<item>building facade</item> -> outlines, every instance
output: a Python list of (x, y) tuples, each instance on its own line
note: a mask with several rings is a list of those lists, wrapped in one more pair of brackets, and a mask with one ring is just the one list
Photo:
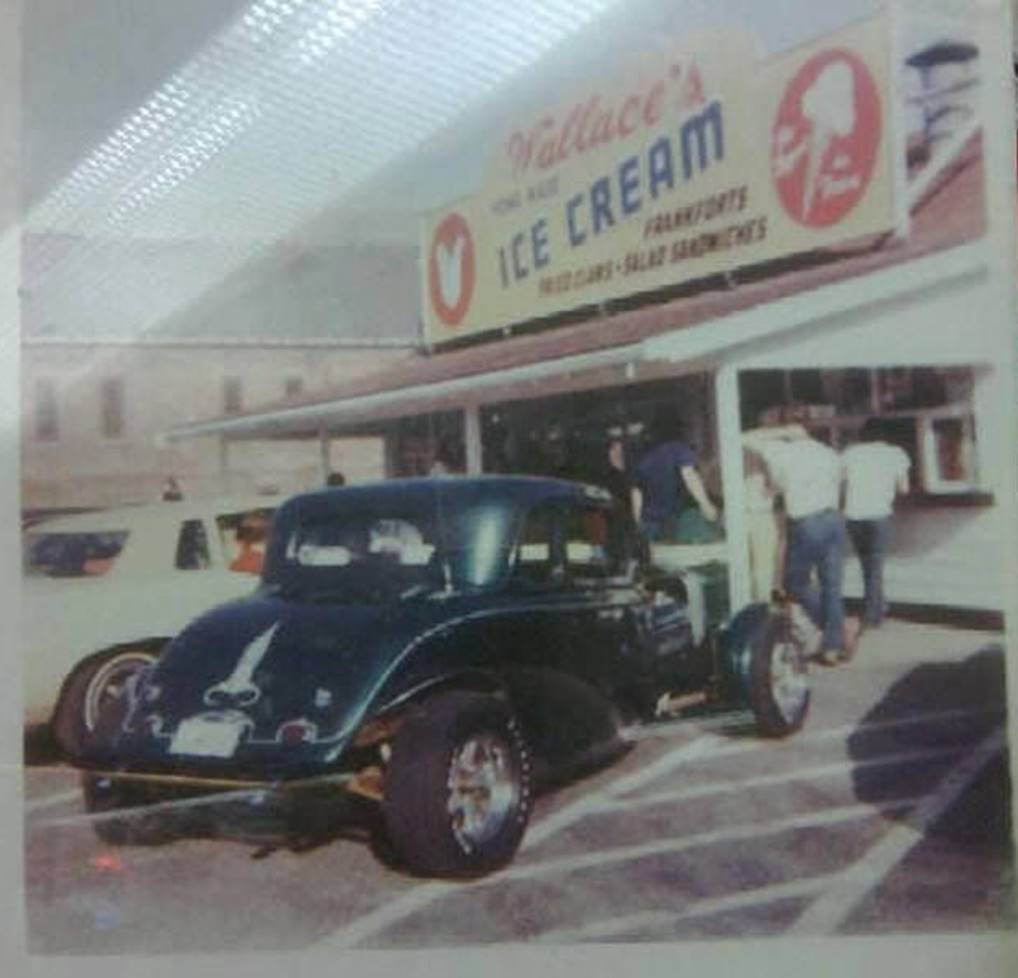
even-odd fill
[(210, 415), (239, 413), (266, 402), (297, 404), (311, 392), (381, 369), (408, 356), (406, 350), (284, 345), (106, 344), (75, 342), (26, 343), (22, 347), (21, 425), (22, 509), (31, 511), (114, 506), (158, 499), (169, 476), (175, 479), (186, 496), (205, 497), (239, 493), (289, 493), (321, 484), (325, 470), (341, 471), (351, 482), (380, 477), (384, 471), (383, 445), (377, 437), (336, 440), (324, 458), (318, 440), (269, 441), (230, 446), (217, 439), (168, 443), (161, 434), (175, 425)]

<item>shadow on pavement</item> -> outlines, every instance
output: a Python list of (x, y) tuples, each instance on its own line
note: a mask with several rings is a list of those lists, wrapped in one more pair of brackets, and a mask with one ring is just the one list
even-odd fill
[(45, 723), (25, 728), (23, 739), (23, 761), (26, 766), (33, 766), (51, 764), (63, 760), (62, 755), (51, 733), (50, 727)]
[[(854, 793), (862, 803), (882, 804), (898, 798), (923, 796), (936, 788), (947, 771), (1006, 719), (1004, 656), (1002, 648), (990, 645), (957, 663), (923, 663), (895, 682), (849, 737), (846, 746), (856, 766), (853, 776)], [(977, 847), (1013, 856), (1011, 829), (1011, 793), (1006, 750), (994, 757), (951, 807), (932, 824), (923, 828), (924, 834), (969, 847)], [(868, 763), (888, 754), (919, 754), (894, 766)], [(923, 722), (897, 723), (924, 714), (940, 714)], [(911, 812), (904, 808), (896, 817), (908, 821)]]

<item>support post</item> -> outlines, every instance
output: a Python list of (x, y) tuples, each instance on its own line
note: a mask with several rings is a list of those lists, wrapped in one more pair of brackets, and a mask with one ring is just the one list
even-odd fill
[(221, 493), (228, 496), (232, 491), (229, 475), (229, 442), (226, 435), (220, 435), (218, 439), (218, 473)]
[(482, 453), (480, 413), (480, 407), (475, 404), (468, 404), (463, 409), (463, 426), (465, 453), (465, 466), (467, 475), (481, 475), (483, 466)]
[(330, 448), (330, 438), (328, 430), (324, 426), (319, 428), (318, 434), (319, 450), (320, 474), (320, 485), (326, 485), (328, 479), (332, 470)]
[(727, 364), (718, 369), (715, 386), (716, 410), (721, 477), (724, 502), (724, 525), (727, 544), (730, 606), (733, 613), (750, 602), (752, 593), (749, 560), (748, 523), (746, 505), (738, 382), (738, 372), (735, 365)]

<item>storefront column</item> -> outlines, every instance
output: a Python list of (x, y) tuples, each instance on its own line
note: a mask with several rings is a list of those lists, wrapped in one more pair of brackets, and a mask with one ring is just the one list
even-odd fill
[(987, 446), (1006, 444), (1009, 439), (1006, 430), (1008, 414), (1000, 409), (1000, 405), (1006, 403), (1007, 392), (1001, 369), (993, 367), (977, 367), (974, 372), (974, 386), (972, 402), (975, 432), (975, 445), (979, 446), (976, 477), (978, 487), (1002, 498), (1006, 492), (1007, 478), (1006, 466), (1013, 464), (1013, 457), (987, 450)]
[(728, 547), (728, 562), (730, 597), (730, 606), (733, 612), (745, 606), (751, 599), (748, 536), (738, 383), (738, 371), (734, 365), (725, 365), (717, 371), (715, 386), (715, 402), (722, 487), (724, 528)]
[(399, 436), (398, 421), (393, 421), (387, 425), (383, 435), (384, 455), (384, 475), (386, 479), (394, 478), (398, 472)]
[(475, 404), (468, 404), (463, 409), (463, 432), (465, 452), (465, 467), (467, 475), (478, 475), (482, 473), (482, 453), (480, 408)]
[(330, 449), (330, 438), (329, 433), (326, 428), (322, 427), (318, 433), (319, 451), (320, 471), (321, 475), (320, 480), (320, 485), (325, 485), (332, 471), (332, 467)]

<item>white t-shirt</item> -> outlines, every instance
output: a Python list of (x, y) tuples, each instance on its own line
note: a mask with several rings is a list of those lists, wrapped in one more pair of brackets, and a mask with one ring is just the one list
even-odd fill
[(761, 445), (759, 450), (768, 468), (772, 481), (783, 494), (787, 516), (792, 519), (799, 519), (829, 509), (839, 509), (842, 472), (840, 457), (830, 448), (817, 440), (807, 439), (767, 442)]
[(885, 518), (891, 515), (898, 481), (908, 473), (911, 464), (908, 456), (901, 448), (882, 442), (867, 442), (851, 446), (841, 455), (846, 483), (845, 516), (853, 520), (868, 520)]

